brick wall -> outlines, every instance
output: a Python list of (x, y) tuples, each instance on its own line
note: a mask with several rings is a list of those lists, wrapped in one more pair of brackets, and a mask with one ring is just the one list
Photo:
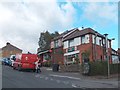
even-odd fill
[(60, 48), (54, 48), (51, 54), (52, 58), (51, 56), (53, 63), (58, 63), (56, 64), (61, 63), (63, 64), (64, 62), (64, 56), (63, 51), (63, 47), (58, 47)]
[(10, 50), (12, 51), (7, 50), (3, 50), (2, 53), (2, 57), (4, 57), (8, 58), (12, 55), (14, 55), (18, 53), (23, 53), (21, 51), (17, 50)]
[(22, 53), (22, 50), (21, 50), (14, 46), (10, 44), (6, 44), (6, 46), (2, 48), (2, 57), (4, 57), (8, 58), (12, 55), (14, 55), (18, 53)]

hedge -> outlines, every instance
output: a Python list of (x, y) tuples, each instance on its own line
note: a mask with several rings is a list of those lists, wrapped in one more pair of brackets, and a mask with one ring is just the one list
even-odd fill
[[(92, 75), (90, 76), (97, 75), (105, 75), (106, 76), (108, 72), (108, 65), (107, 61), (98, 61), (94, 62), (89, 62), (90, 68), (88, 75)], [(120, 73), (119, 68), (120, 68), (120, 64), (110, 64), (110, 74), (115, 74)]]

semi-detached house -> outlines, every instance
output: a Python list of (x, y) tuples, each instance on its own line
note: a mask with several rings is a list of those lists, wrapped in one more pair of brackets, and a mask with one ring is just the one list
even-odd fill
[[(105, 53), (106, 49), (106, 42), (105, 37), (106, 36), (102, 35), (94, 30), (90, 28), (85, 28), (87, 29), (80, 30), (73, 33), (63, 39), (64, 47), (63, 46), (64, 54), (64, 62), (67, 63), (72, 63), (74, 61), (75, 57), (78, 57), (80, 61), (80, 63), (84, 62), (84, 58), (83, 53), (87, 53), (89, 54), (88, 58), (89, 56), (89, 61), (104, 60), (106, 60), (106, 51)], [(111, 52), (112, 51), (111, 46), (111, 40), (108, 39), (108, 55), (110, 63), (112, 61)]]
[[(105, 36), (101, 34), (90, 28), (86, 28), (82, 30), (80, 30), (76, 28), (77, 29), (70, 30), (69, 32), (61, 34), (61, 35), (53, 39), (51, 43), (51, 50), (52, 48), (51, 58), (53, 61), (53, 63), (59, 63), (59, 62), (63, 64), (73, 63), (74, 62), (76, 57), (78, 57), (80, 62), (80, 63), (84, 62), (83, 53), (89, 53), (89, 61), (104, 60), (106, 60), (106, 43)], [(111, 45), (111, 41), (109, 38), (107, 42), (108, 44), (108, 57), (110, 62), (112, 62), (112, 55), (111, 57), (112, 50)]]

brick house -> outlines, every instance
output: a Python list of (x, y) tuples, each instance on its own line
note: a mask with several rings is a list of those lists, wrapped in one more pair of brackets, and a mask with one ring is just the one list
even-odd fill
[(58, 64), (59, 63), (64, 64), (64, 57), (63, 44), (63, 38), (69, 35), (77, 30), (79, 30), (75, 28), (73, 29), (72, 29), (68, 31), (66, 31), (61, 34), (57, 37), (56, 37), (52, 40), (51, 41), (51, 51), (52, 49), (51, 55), (51, 59), (53, 63), (57, 63)]
[(113, 49), (111, 47), (111, 41), (110, 39), (106, 40), (108, 41), (106, 42), (105, 37), (105, 36), (101, 34), (90, 28), (86, 28), (82, 30), (80, 30), (76, 28), (65, 32), (54, 38), (51, 42), (51, 48), (50, 50), (52, 51), (46, 50), (48, 51), (40, 52), (38, 54), (43, 57), (41, 58), (43, 59), (44, 54), (46, 58), (47, 54), (48, 55), (52, 61), (52, 63), (56, 63), (59, 64), (57, 63), (65, 64), (72, 63), (74, 62), (76, 57), (78, 57), (80, 62), (80, 63), (84, 62), (85, 59), (84, 58), (83, 53), (87, 53), (89, 61), (104, 60), (106, 60), (106, 44), (107, 42), (108, 46), (108, 57), (111, 64), (112, 62), (112, 53)]
[[(86, 52), (89, 53), (89, 60), (91, 61), (102, 60), (106, 60), (106, 43), (105, 36), (101, 34), (90, 28), (85, 28), (87, 29), (80, 30), (76, 28), (76, 29), (68, 31), (70, 32), (64, 33), (63, 33), (59, 36), (55, 38), (51, 41), (51, 51), (52, 49), (51, 57), (51, 61), (52, 59), (53, 63), (57, 63), (61, 62), (62, 64), (69, 63), (73, 63), (73, 62), (76, 56), (77, 57), (80, 59), (80, 63), (84, 62), (83, 61), (83, 56), (82, 54)], [(112, 63), (112, 59), (118, 54), (114, 54), (111, 52), (115, 52), (111, 47), (111, 41), (112, 40), (108, 39), (108, 56), (110, 63)]]
[[(94, 30), (90, 28), (85, 28), (87, 29), (80, 30), (73, 33), (69, 35), (63, 39), (64, 47), (63, 46), (64, 52), (64, 63), (72, 63), (76, 57), (78, 57), (80, 61), (80, 63), (84, 62), (83, 55), (83, 53), (88, 53), (88, 55), (89, 61), (104, 60), (106, 59), (106, 51), (105, 53), (106, 49), (106, 42), (105, 37), (106, 36), (102, 35)], [(111, 40), (108, 39), (108, 51), (109, 61), (112, 62), (112, 57), (111, 55), (112, 51), (111, 44)]]
[(113, 48), (112, 50), (112, 62), (113, 64), (118, 63), (120, 62), (119, 59), (119, 55), (118, 51), (114, 50)]
[(4, 58), (8, 58), (12, 55), (14, 55), (18, 53), (22, 53), (22, 50), (18, 48), (15, 46), (14, 46), (8, 42), (6, 43), (6, 47), (5, 45), (1, 50), (2, 50), (2, 57)]

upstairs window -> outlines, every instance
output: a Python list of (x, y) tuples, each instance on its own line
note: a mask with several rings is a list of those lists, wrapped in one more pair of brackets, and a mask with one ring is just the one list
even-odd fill
[(75, 46), (74, 45), (74, 39), (70, 39), (72, 40), (69, 40), (69, 45), (68, 43), (69, 47)]
[(84, 44), (85, 42), (85, 35), (81, 37), (81, 43)]
[(59, 45), (58, 44), (58, 40), (56, 40), (55, 43), (55, 47), (56, 49)]

